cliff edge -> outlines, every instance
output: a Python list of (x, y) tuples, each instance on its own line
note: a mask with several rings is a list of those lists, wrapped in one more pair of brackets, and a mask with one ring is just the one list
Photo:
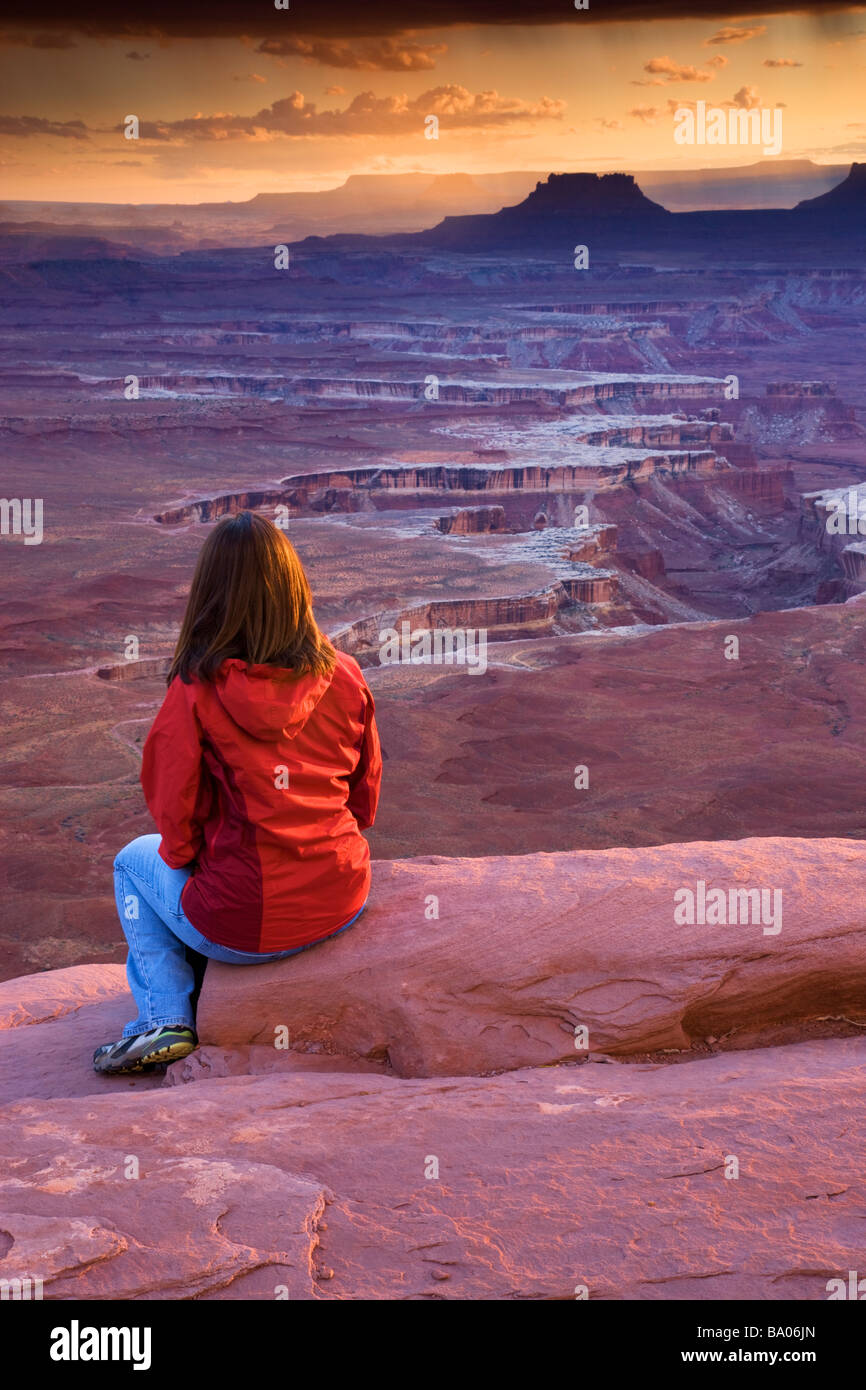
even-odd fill
[(866, 917), (862, 905), (862, 841), (753, 840), (475, 860), (422, 859), (375, 864), (372, 904), (355, 930), (291, 961), (246, 969), (209, 966), (200, 1006), (201, 1049), (163, 1074), (109, 1081), (89, 1070), (92, 1047), (116, 1035), (129, 1010), (122, 967), (86, 965), (0, 984), (0, 1077), (6, 1156), (0, 1179), (0, 1278), (42, 1279), (46, 1299), (571, 1298), (579, 1285), (597, 1299), (825, 1299), (827, 1280), (858, 1266), (863, 1218), (853, 1181), (866, 1114)]

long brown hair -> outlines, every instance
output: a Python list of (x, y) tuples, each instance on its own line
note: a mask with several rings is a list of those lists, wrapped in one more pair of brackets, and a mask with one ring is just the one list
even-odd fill
[(291, 668), (299, 674), (329, 674), (335, 665), (335, 650), (319, 629), (313, 616), (311, 592), (301, 561), (285, 534), (263, 516), (246, 511), (222, 519), (205, 541), (200, 552), (181, 629), (167, 681), (179, 674), (186, 684), (194, 676), (211, 681), (223, 660), (234, 656), (252, 664), (269, 664)]

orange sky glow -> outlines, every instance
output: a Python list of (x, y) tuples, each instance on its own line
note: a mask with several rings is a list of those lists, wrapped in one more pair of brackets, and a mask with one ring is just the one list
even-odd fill
[[(538, 171), (674, 169), (752, 163), (762, 152), (722, 146), (685, 146), (674, 142), (674, 109), (698, 99), (727, 109), (780, 108), (784, 134), (779, 158), (839, 164), (866, 159), (866, 129), (862, 101), (866, 56), (866, 9), (858, 6), (827, 14), (750, 14), (748, 19), (660, 18), (640, 23), (587, 23), (577, 10), (563, 24), (451, 26), (342, 37), (297, 33), (287, 10), (282, 37), (95, 36), (38, 27), (0, 33), (3, 100), (0, 122), (2, 198), (142, 203), (244, 200), (262, 191), (314, 190), (334, 186), (353, 173)], [(122, 123), (129, 114), (139, 117), (139, 139), (126, 139)], [(438, 139), (427, 138), (435, 115)]]

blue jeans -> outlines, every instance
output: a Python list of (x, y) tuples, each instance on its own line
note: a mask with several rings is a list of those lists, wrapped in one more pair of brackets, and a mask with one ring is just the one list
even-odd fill
[[(133, 840), (120, 851), (114, 863), (115, 898), (120, 921), (128, 944), (127, 979), (138, 1010), (138, 1018), (126, 1025), (122, 1035), (125, 1039), (160, 1026), (195, 1026), (193, 997), (197, 982), (194, 966), (186, 948), (210, 959), (240, 965), (256, 964), (282, 959), (308, 949), (319, 942), (284, 951), (269, 953), (242, 952), (210, 941), (195, 928), (184, 913), (181, 904), (181, 892), (190, 875), (189, 868), (171, 869), (159, 856), (160, 835), (151, 833)], [(332, 936), (338, 935), (359, 919), (363, 908)]]

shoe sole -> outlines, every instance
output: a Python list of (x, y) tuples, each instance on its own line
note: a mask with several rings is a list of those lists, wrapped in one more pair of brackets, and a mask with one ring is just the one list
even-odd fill
[(169, 1063), (181, 1059), (194, 1051), (198, 1044), (183, 1041), (179, 1041), (147, 1054), (134, 1063), (129, 1065), (116, 1068), (99, 1068), (99, 1074), (114, 1075), (133, 1074), (151, 1070), (157, 1065)]

